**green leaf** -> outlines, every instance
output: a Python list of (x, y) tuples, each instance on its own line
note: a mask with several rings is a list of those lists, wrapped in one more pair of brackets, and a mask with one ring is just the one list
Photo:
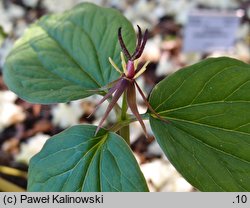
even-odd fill
[(89, 125), (79, 125), (70, 128), (55, 136), (47, 141), (40, 153), (39, 153), (31, 159), (29, 171), (28, 191), (90, 191), (94, 192), (105, 191), (112, 192), (119, 191), (123, 192), (130, 191), (148, 191), (148, 190), (145, 180), (133, 155), (129, 147), (123, 139), (114, 133), (110, 133), (101, 129), (96, 137), (93, 136), (97, 127)]
[(250, 66), (244, 63), (234, 59), (224, 57), (220, 58), (210, 58), (199, 63), (183, 69), (165, 79), (156, 86), (153, 91), (150, 100), (152, 107), (163, 117), (170, 121), (169, 125), (155, 118), (151, 115), (150, 120), (150, 124), (159, 144), (169, 159), (180, 173), (193, 185), (202, 191), (250, 191), (250, 82)]
[(82, 3), (70, 10), (60, 14), (45, 16), (29, 28), (21, 39), (16, 42), (15, 46), (7, 58), (4, 68), (4, 79), (9, 88), (22, 98), (30, 102), (47, 103), (62, 102), (66, 102), (86, 97), (95, 93), (94, 91), (89, 91), (103, 86), (116, 79), (119, 75), (117, 71), (113, 69), (107, 58), (110, 57), (119, 65), (121, 48), (118, 42), (117, 33), (119, 27), (122, 27), (123, 36), (128, 48), (132, 51), (135, 46), (135, 33), (131, 24), (121, 13), (113, 9), (100, 7), (90, 3)]

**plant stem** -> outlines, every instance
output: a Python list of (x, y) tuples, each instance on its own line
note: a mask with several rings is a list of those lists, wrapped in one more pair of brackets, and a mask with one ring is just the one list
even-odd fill
[[(127, 113), (126, 113), (128, 108), (127, 103), (127, 97), (125, 92), (123, 95), (122, 105), (121, 112), (120, 122), (126, 121), (127, 119)], [(119, 132), (118, 132), (120, 136), (122, 136), (129, 146), (130, 144), (130, 130), (129, 125), (125, 125), (127, 126), (123, 126), (120, 130), (119, 128)]]
[[(127, 115), (127, 119), (122, 121), (120, 121), (113, 125), (113, 126), (108, 130), (113, 132), (117, 132), (121, 129), (127, 126), (131, 123), (137, 121), (138, 121), (136, 117), (132, 115)], [(141, 114), (142, 119), (144, 120), (148, 120), (149, 118), (149, 117), (148, 113), (144, 113), (146, 114)]]
[(127, 113), (126, 113), (128, 108), (127, 101), (127, 97), (125, 92), (123, 95), (122, 107), (121, 112), (121, 120), (123, 121), (127, 119)]

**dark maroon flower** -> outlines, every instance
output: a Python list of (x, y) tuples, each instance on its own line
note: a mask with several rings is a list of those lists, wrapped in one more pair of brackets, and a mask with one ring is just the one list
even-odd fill
[[(95, 135), (96, 135), (102, 126), (105, 120), (116, 103), (123, 93), (126, 93), (127, 100), (128, 106), (131, 110), (140, 123), (143, 129), (145, 136), (148, 137), (145, 126), (141, 117), (138, 111), (136, 100), (136, 88), (137, 88), (145, 103), (150, 111), (154, 114), (160, 119), (162, 119), (152, 108), (148, 102), (145, 96), (137, 83), (135, 79), (141, 75), (145, 71), (147, 66), (149, 62), (147, 62), (141, 67), (137, 67), (138, 59), (142, 54), (146, 43), (148, 34), (148, 30), (145, 31), (144, 35), (142, 35), (141, 29), (138, 25), (138, 34), (137, 45), (134, 53), (131, 55), (126, 47), (122, 37), (121, 30), (121, 26), (118, 30), (118, 39), (121, 46), (122, 51), (121, 53), (121, 57), (123, 72), (120, 70), (109, 56), (109, 60), (111, 64), (121, 75), (118, 79), (107, 85), (109, 90), (107, 94), (101, 99), (93, 113), (92, 112), (91, 116), (102, 103), (113, 95), (113, 96), (102, 119), (99, 124), (96, 130)], [(124, 54), (128, 61), (125, 61)]]

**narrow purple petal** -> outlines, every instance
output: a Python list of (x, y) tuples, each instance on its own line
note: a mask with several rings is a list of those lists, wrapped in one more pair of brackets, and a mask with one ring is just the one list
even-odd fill
[(135, 55), (133, 56), (131, 60), (133, 60), (138, 59), (141, 55), (145, 47), (146, 42), (147, 42), (148, 35), (148, 31), (146, 28), (146, 30), (143, 37), (142, 44), (141, 44), (139, 49)]
[(137, 88), (140, 94), (149, 110), (158, 118), (163, 121), (167, 123), (171, 123), (169, 121), (163, 118), (158, 114), (157, 114), (153, 108), (151, 106), (147, 100), (147, 99), (139, 86), (136, 81), (134, 81)]
[(96, 130), (95, 135), (96, 135), (102, 126), (103, 124), (110, 112), (113, 108), (114, 106), (117, 102), (120, 97), (127, 88), (129, 83), (129, 81), (125, 79), (121, 79), (119, 86), (117, 86), (117, 88), (113, 97), (107, 108), (106, 112), (105, 113)]
[(140, 115), (137, 108), (136, 99), (136, 93), (135, 89), (134, 82), (130, 82), (128, 87), (127, 90), (127, 101), (128, 105), (132, 112), (138, 120), (142, 127), (144, 133), (146, 137), (146, 138), (150, 138), (149, 137), (147, 133), (146, 128)]
[(119, 78), (113, 81), (102, 87), (95, 89), (88, 90), (86, 91), (93, 92), (104, 92), (102, 91), (107, 90), (113, 87), (122, 77), (119, 77)]
[(96, 107), (92, 113), (88, 116), (88, 118), (92, 116), (96, 111), (102, 103), (110, 97), (111, 97), (114, 92), (120, 87), (122, 80), (120, 77), (117, 81), (116, 79), (115, 85), (109, 89), (108, 93), (97, 103)]
[(137, 40), (138, 38), (137, 45), (135, 51), (132, 55), (132, 60), (133, 58), (136, 54), (138, 50), (139, 50), (141, 46), (142, 36), (141, 28), (137, 25), (138, 29), (138, 36)]
[(124, 54), (127, 58), (128, 59), (129, 59), (130, 61), (131, 57), (130, 53), (129, 53), (127, 48), (126, 47), (122, 37), (121, 28), (121, 26), (118, 30), (118, 39), (120, 43), (121, 48)]

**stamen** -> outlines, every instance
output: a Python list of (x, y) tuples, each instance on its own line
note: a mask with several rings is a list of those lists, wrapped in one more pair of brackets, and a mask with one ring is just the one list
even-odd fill
[(144, 73), (147, 68), (146, 69), (147, 65), (151, 62), (149, 61), (147, 61), (143, 66), (136, 74), (134, 77), (134, 79), (135, 79), (141, 75), (143, 73)]
[(123, 73), (114, 62), (109, 56), (109, 61), (111, 64), (116, 70), (118, 72), (121, 74), (123, 74)]
[(135, 59), (137, 60), (134, 60), (134, 67), (136, 70), (139, 62), (139, 59)]
[(125, 58), (123, 53), (121, 52), (120, 54), (122, 63), (122, 67), (125, 74), (126, 75), (127, 75), (127, 71)]

